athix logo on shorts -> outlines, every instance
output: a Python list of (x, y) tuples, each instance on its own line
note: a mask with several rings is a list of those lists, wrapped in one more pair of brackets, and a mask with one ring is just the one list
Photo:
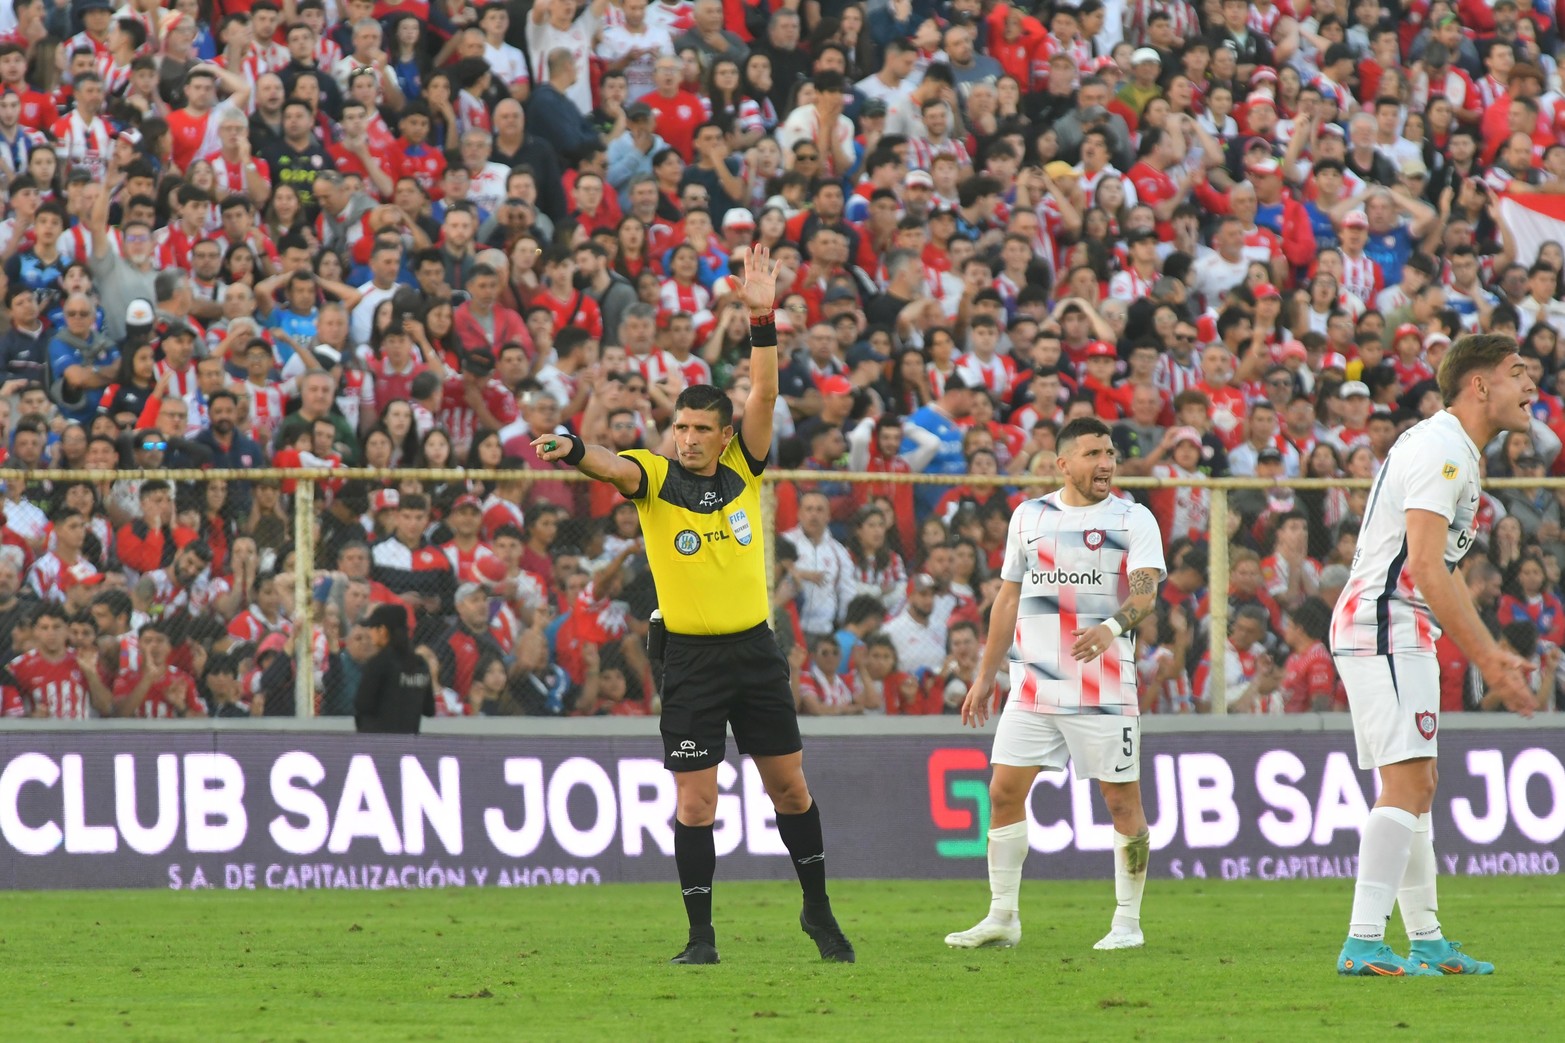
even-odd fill
[(1036, 584), (1050, 584), (1060, 586), (1102, 586), (1106, 581), (1105, 573), (1098, 569), (1082, 572), (1073, 572), (1062, 569), (1056, 569), (1047, 571), (1029, 571), (1029, 580)]
[(674, 539), (674, 546), (677, 552), (682, 555), (689, 556), (694, 554), (700, 549), (702, 542), (700, 535), (694, 530), (686, 529), (679, 532)]
[(1425, 712), (1415, 713), (1415, 724), (1421, 736), (1426, 740), (1432, 740), (1437, 730), (1437, 717), (1434, 712)]
[(691, 759), (707, 756), (709, 752), (707, 749), (697, 749), (694, 740), (684, 740), (679, 743), (679, 748), (670, 752), (668, 757)]
[(1100, 550), (1105, 542), (1106, 536), (1105, 531), (1098, 529), (1084, 530), (1083, 537), (1086, 548), (1093, 551)]

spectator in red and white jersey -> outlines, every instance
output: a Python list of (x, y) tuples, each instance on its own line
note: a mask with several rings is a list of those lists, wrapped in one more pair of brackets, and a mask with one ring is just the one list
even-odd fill
[[(172, 566), (147, 573), (153, 588), (152, 602), (165, 616), (181, 611), (196, 615), (204, 615), (215, 610), (228, 614), (243, 604), (243, 590), (234, 587), (230, 579), (212, 576), (213, 550), (205, 543), (196, 539), (182, 547), (176, 555)], [(246, 559), (254, 566), (253, 556)]]
[(114, 7), (110, 0), (82, 0), (82, 2), (73, 6), (72, 13), (80, 18), (82, 31), (72, 36), (61, 45), (63, 55), (69, 56), (82, 49), (92, 51), (94, 61), (109, 54), (109, 35), (112, 15)]
[(281, 8), (272, 0), (253, 0), (250, 7), (251, 27), (253, 40), (252, 47), (264, 72), (277, 72), (289, 64), (291, 58), (286, 46), (276, 39), (281, 19)]
[(451, 563), (459, 583), (479, 583), (485, 578), (479, 570), (480, 563), (495, 557), (495, 553), (481, 538), (483, 514), (481, 501), (475, 495), (465, 494), (455, 499), (444, 520), (453, 533), (453, 539), (440, 547)]
[(27, 574), (27, 584), (40, 600), (62, 605), (67, 597), (61, 581), (69, 574), (79, 582), (98, 573), (97, 568), (83, 556), (82, 551), (88, 529), (87, 518), (70, 507), (61, 506), (51, 517), (54, 549), (37, 557)]
[(74, 651), (68, 645), (69, 632), (66, 611), (62, 606), (53, 603), (41, 606), (33, 617), (32, 636), (35, 647), (11, 661), (9, 670), (17, 685), (24, 709), (30, 716), (80, 720), (93, 715), (107, 717), (114, 711), (113, 695), (98, 674), (96, 649), (91, 648)]
[[(1178, 538), (1205, 539), (1209, 526), (1209, 493), (1201, 488), (1186, 486), (1171, 486), (1155, 490), (1149, 496), (1149, 506), (1159, 523), (1159, 530), (1164, 534), (1165, 546)], [(1203, 457), (1201, 433), (1191, 427), (1180, 427), (1169, 436), (1174, 444), (1165, 462), (1152, 468), (1153, 478), (1200, 478), (1199, 468)]]
[(520, 343), (531, 359), (535, 354), (533, 338), (519, 314), (499, 303), (500, 276), (492, 266), (479, 262), (474, 265), (469, 273), (466, 285), (468, 300), (460, 305), (454, 313), (454, 332), (465, 352), (488, 351), (497, 360), (506, 344)]
[(514, 422), (518, 415), (515, 396), (505, 384), (493, 376), (494, 360), (487, 352), (479, 351), (468, 355), (462, 360), (459, 372), (446, 368), (443, 398), (438, 422), (449, 434), (456, 452), (466, 454), (479, 430), (496, 431)]
[(59, 119), (59, 110), (49, 94), (36, 90), (26, 81), (27, 59), (25, 51), (15, 43), (0, 43), (0, 93), (17, 95), (21, 103), (20, 123), (33, 130), (42, 131), (48, 129)]
[(225, 196), (240, 194), (247, 195), (257, 207), (264, 206), (271, 194), (271, 174), (268, 162), (252, 153), (248, 121), (241, 111), (227, 106), (219, 116), (217, 127), (220, 145), (217, 151), (208, 154), (204, 157), (212, 167), (218, 192)]
[(603, 321), (597, 302), (582, 290), (574, 288), (573, 282), (576, 271), (575, 253), (568, 245), (550, 248), (543, 259), (544, 286), (533, 302), (548, 309), (554, 318), (553, 328), (556, 334), (570, 326), (586, 330), (594, 342), (601, 341), (603, 334)]
[(969, 386), (986, 388), (990, 394), (1004, 398), (1009, 398), (1016, 376), (1015, 360), (1008, 354), (1002, 356), (998, 351), (1001, 332), (998, 322), (991, 316), (979, 313), (969, 320), (970, 350), (956, 359), (957, 369)]
[(106, 52), (96, 56), (95, 70), (102, 80), (105, 94), (109, 98), (118, 98), (125, 94), (130, 85), (131, 75), (131, 64), (145, 43), (148, 35), (146, 27), (139, 21), (121, 18), (113, 20), (108, 36)]
[(286, 637), (292, 635), (293, 623), (285, 611), (284, 599), (275, 574), (263, 573), (257, 577), (253, 590), (253, 602), (231, 620), (227, 628), (229, 633), (237, 639), (257, 644), (270, 634), (281, 634)]
[(384, 159), (387, 173), (394, 181), (404, 177), (412, 177), (432, 200), (440, 200), (443, 196), (441, 178), (446, 166), (444, 154), (427, 140), (431, 125), (431, 119), (427, 106), (420, 101), (414, 101), (402, 109), (398, 121), (399, 136), (391, 145)]
[(139, 669), (123, 671), (116, 677), (113, 689), (113, 715), (119, 717), (167, 718), (207, 716), (205, 705), (199, 696), (193, 677), (169, 663), (174, 650), (169, 623), (154, 620), (142, 626), (138, 634)]
[(76, 107), (72, 113), (57, 120), (50, 132), (63, 159), (74, 167), (89, 170), (100, 183), (106, 179), (114, 132), (101, 115), (104, 102), (104, 87), (102, 79), (94, 72), (77, 78), (74, 88)]
[(223, 50), (213, 59), (213, 64), (236, 76), (250, 88), (250, 97), (254, 99), (256, 86), (261, 77), (271, 74), (271, 70), (266, 64), (255, 46), (254, 32), (250, 16), (242, 12), (227, 14), (219, 24), (216, 33)]
[(841, 673), (842, 650), (834, 634), (823, 634), (815, 637), (811, 645), (811, 653), (807, 658), (803, 648), (796, 646), (790, 661), (794, 668), (791, 672), (799, 714), (812, 716), (861, 715), (866, 709), (855, 698), (855, 689)]
[(1284, 666), (1280, 687), (1286, 713), (1339, 711), (1346, 708), (1345, 695), (1325, 642), (1330, 626), (1330, 608), (1318, 598), (1311, 596), (1292, 610), (1283, 625), (1282, 637), (1290, 652)]
[(154, 246), (158, 269), (176, 268), (190, 270), (192, 266), (192, 250), (195, 244), (206, 239), (206, 221), (214, 201), (210, 194), (192, 184), (183, 184), (174, 194), (177, 217), (154, 234)]

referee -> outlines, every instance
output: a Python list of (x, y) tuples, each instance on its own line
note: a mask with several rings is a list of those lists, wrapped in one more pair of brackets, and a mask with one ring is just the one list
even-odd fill
[(662, 692), (661, 728), (667, 768), (675, 774), (678, 798), (675, 826), (675, 854), (689, 925), (689, 942), (674, 964), (719, 963), (711, 914), (716, 859), (713, 829), (718, 795), (717, 772), (725, 757), (726, 729), (731, 725), (738, 750), (752, 757), (776, 809), (779, 833), (792, 858), (805, 897), (799, 923), (827, 961), (854, 962), (854, 949), (837, 924), (827, 896), (821, 820), (802, 771), (802, 745), (786, 663), (770, 630), (759, 487), (773, 437), (773, 411), (779, 389), (774, 304), (776, 268), (766, 247), (753, 246), (744, 254), (742, 296), (751, 311), (751, 386), (736, 439), (729, 396), (712, 385), (689, 386), (676, 398), (673, 422), (676, 461), (639, 449), (617, 454), (572, 435), (543, 434), (531, 443), (543, 461), (563, 460), (595, 479), (608, 482), (636, 504), (667, 633)]

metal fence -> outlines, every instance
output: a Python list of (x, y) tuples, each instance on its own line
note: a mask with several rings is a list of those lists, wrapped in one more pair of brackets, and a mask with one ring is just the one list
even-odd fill
[[(86, 621), (124, 573), (133, 619), (164, 618), (174, 638), (190, 632), (212, 639), (197, 652), (185, 671), (199, 678), (217, 653), (227, 657), (222, 686), (251, 705), (255, 694), (274, 703), (268, 713), (312, 717), (325, 705), (330, 713), (351, 712), (352, 646), (347, 630), (362, 607), (355, 584), (421, 602), (431, 623), (411, 631), (453, 700), (465, 702), (486, 683), (476, 672), (493, 668), (483, 640), (463, 641), (457, 594), (468, 579), (517, 583), (507, 591), (524, 605), (517, 541), (553, 514), (555, 525), (580, 525), (602, 518), (586, 505), (585, 477), (573, 471), (371, 468), (260, 468), (254, 469), (1, 471), (8, 532), (17, 528), (12, 515), (52, 519), (41, 532), (0, 545), (0, 589), (9, 553), (25, 560), (25, 582), (65, 608), (67, 622)], [(484, 566), (488, 551), (448, 561), (398, 561), (376, 549), (367, 579), (322, 566), (320, 544), (372, 543), (380, 532), (352, 530), (362, 515), (394, 533), (403, 504), (425, 505), (424, 523), (472, 532), (474, 505), (485, 544), (511, 541), (499, 565)], [(864, 474), (812, 471), (768, 471), (762, 492), (768, 578), (774, 574), (778, 485), (835, 482), (1017, 488), (1041, 493), (1058, 484), (1054, 479), (1014, 476)], [(1169, 479), (1122, 477), (1116, 484), (1125, 491), (1194, 486), (1208, 491), (1211, 534), (1227, 533), (1231, 492), (1286, 487), (1294, 491), (1363, 488), (1365, 481), (1316, 479)], [(1208, 544), (1210, 607), (1207, 625), (1211, 711), (1227, 712), (1224, 669), (1228, 623), (1229, 543), (1214, 537)], [(88, 530), (99, 534), (95, 567), (38, 561), (70, 557), (62, 507), (83, 507), (83, 485), (95, 498)], [(553, 605), (539, 603), (536, 616), (499, 631), (515, 640), (499, 656), (509, 664), (521, 646), (522, 632), (555, 626)], [(624, 681), (634, 683), (636, 650), (626, 643), (572, 654), (618, 664)], [(120, 655), (119, 668), (135, 670), (139, 649), (111, 646), (104, 629), (98, 627), (99, 654)], [(230, 571), (235, 582), (197, 591), (188, 580), (204, 558), (206, 579)], [(1488, 482), (1491, 488), (1565, 485), (1565, 479), (1535, 483), (1511, 479)], [(0, 643), (17, 639), (19, 617)], [(159, 483), (168, 483), (166, 505), (155, 494)], [(506, 482), (511, 500), (496, 499)], [(292, 655), (266, 658), (286, 646)], [(0, 625), (7, 618), (0, 596)]]

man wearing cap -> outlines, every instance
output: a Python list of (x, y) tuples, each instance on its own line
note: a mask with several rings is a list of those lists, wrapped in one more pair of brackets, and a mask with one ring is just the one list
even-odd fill
[(1368, 241), (1368, 216), (1361, 210), (1352, 210), (1342, 217), (1339, 249), (1343, 263), (1343, 275), (1341, 289), (1366, 303), (1376, 300), (1386, 281), (1378, 263), (1365, 252)]
[(1290, 265), (1296, 268), (1305, 268), (1313, 261), (1316, 251), (1316, 240), (1309, 213), (1284, 185), (1281, 164), (1269, 157), (1258, 157), (1247, 163), (1246, 175), (1254, 189), (1256, 210), (1253, 221), (1280, 238), (1282, 254)]
[(1347, 381), (1340, 386), (1337, 393), (1342, 402), (1341, 409), (1343, 423), (1331, 428), (1328, 438), (1344, 456), (1352, 449), (1361, 445), (1368, 446), (1370, 441), (1367, 425), (1373, 407), (1369, 389), (1362, 381)]
[[(1163, 534), (1166, 546), (1178, 539), (1185, 538), (1203, 542), (1209, 537), (1209, 491), (1191, 486), (1166, 486), (1155, 490), (1149, 496), (1149, 506), (1158, 522), (1159, 531)], [(1203, 459), (1203, 445), (1201, 433), (1189, 425), (1172, 429), (1165, 437), (1164, 444), (1170, 447), (1163, 461), (1152, 468), (1152, 477), (1186, 479), (1203, 477), (1199, 469)]]
[(1139, 118), (1147, 103), (1164, 94), (1159, 79), (1162, 72), (1161, 57), (1156, 49), (1144, 45), (1133, 52), (1131, 58), (1131, 78), (1121, 85), (1117, 93), (1118, 100), (1126, 106)]
[(394, 605), (378, 605), (365, 620), (377, 652), (364, 666), (354, 704), (357, 730), (362, 733), (418, 734), (421, 717), (435, 716), (433, 679), (427, 663), (411, 648), (405, 608)]
[[(451, 628), (435, 646), (443, 685), (465, 695), (472, 687), (476, 668), (480, 660), (490, 656), (503, 660), (507, 658), (507, 650), (501, 649), (490, 628), (490, 595), (481, 582), (468, 581), (458, 588), (455, 597), (456, 618)], [(458, 501), (464, 512), (477, 516), (477, 502), (475, 497), (465, 496)]]

